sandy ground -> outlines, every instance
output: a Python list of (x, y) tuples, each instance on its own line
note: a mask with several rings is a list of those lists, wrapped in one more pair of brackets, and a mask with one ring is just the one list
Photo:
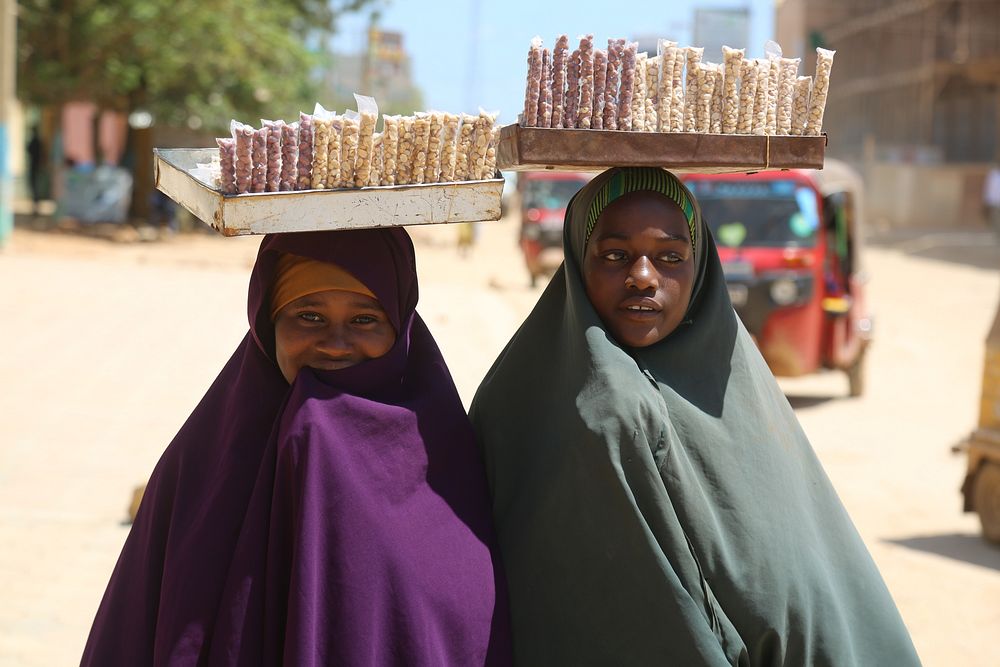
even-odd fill
[[(0, 665), (43, 666), (77, 663), (94, 613), (129, 527), (122, 523), (133, 486), (143, 481), (161, 452), (246, 332), (246, 284), (258, 241), (190, 233), (154, 243), (118, 243), (72, 234), (31, 232), (21, 228), (0, 256), (0, 376), (4, 381), (0, 417)], [(971, 231), (957, 234), (923, 234), (884, 240), (867, 253), (871, 300), (877, 314), (876, 345), (871, 349), (869, 391), (862, 399), (846, 399), (846, 379), (832, 373), (781, 383), (879, 566), (927, 665), (1000, 665), (1000, 550), (980, 541), (976, 517), (962, 514), (959, 492), (965, 461), (949, 449), (976, 425), (984, 338), (998, 304), (1000, 248), (988, 234)], [(541, 292), (530, 288), (515, 243), (516, 226), (510, 220), (482, 226), (478, 245), (468, 259), (456, 255), (454, 227), (414, 228), (421, 282), (421, 311), (442, 348), (466, 403), (493, 360)]]

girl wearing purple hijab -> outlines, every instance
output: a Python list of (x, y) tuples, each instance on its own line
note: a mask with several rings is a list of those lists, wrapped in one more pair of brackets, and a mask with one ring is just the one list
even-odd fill
[(388, 229), (270, 235), (263, 240), (249, 285), (249, 333), (158, 463), (95, 620), (82, 660), (82, 665), (505, 665), (511, 662), (507, 600), (496, 551), (486, 478), (470, 425), (440, 351), (415, 309), (418, 294), (412, 243), (403, 229)]

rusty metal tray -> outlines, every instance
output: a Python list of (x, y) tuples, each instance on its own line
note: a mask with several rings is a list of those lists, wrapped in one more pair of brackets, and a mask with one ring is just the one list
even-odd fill
[(827, 136), (772, 136), (645, 132), (579, 129), (523, 128), (515, 124), (502, 127), (498, 149), (498, 169), (520, 171), (551, 169), (566, 171), (599, 171), (616, 166), (659, 166), (678, 172), (716, 173), (743, 172), (800, 168), (822, 170)]
[(355, 189), (323, 190), (225, 195), (211, 184), (189, 173), (200, 163), (208, 163), (219, 156), (217, 148), (154, 149), (155, 186), (204, 222), (226, 236), (337, 229), (350, 229), (446, 223), (491, 221), (500, 220), (503, 178), (475, 181), (398, 186), (384, 186)]

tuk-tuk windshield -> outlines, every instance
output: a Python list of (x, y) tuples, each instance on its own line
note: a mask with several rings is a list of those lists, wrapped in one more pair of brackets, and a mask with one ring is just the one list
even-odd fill
[(699, 202), (704, 217), (718, 243), (726, 247), (811, 247), (815, 245), (819, 219), (815, 190), (793, 180), (691, 180), (686, 183)]
[(585, 184), (584, 180), (556, 179), (530, 179), (524, 183), (523, 195), (525, 208), (533, 208), (551, 210), (565, 209), (569, 201)]

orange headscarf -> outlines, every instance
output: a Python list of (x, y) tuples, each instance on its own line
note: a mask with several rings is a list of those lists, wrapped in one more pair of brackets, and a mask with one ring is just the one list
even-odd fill
[(338, 265), (286, 253), (282, 255), (278, 261), (275, 282), (272, 289), (271, 302), (271, 320), (273, 321), (280, 310), (290, 302), (307, 295), (328, 290), (338, 290), (352, 292), (376, 298), (372, 291), (352, 275)]

